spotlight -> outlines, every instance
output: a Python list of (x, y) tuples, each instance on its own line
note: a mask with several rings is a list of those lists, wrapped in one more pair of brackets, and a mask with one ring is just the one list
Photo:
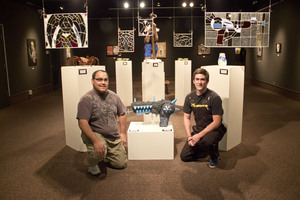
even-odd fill
[(129, 6), (128, 2), (125, 2), (124, 4), (124, 8), (128, 8)]
[(189, 6), (192, 7), (194, 7), (194, 3), (192, 2), (190, 2)]
[(145, 3), (143, 2), (141, 2), (140, 5), (141, 8), (144, 8), (145, 7)]
[(188, 6), (187, 5), (186, 2), (183, 2), (182, 5), (184, 7)]

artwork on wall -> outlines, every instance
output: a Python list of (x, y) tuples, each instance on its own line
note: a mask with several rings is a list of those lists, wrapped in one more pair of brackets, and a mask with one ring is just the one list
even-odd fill
[(270, 23), (270, 12), (205, 12), (205, 46), (210, 47), (269, 47)]
[(173, 36), (173, 46), (176, 47), (192, 47), (193, 45), (193, 32), (189, 33), (175, 33), (174, 31)]
[(36, 44), (36, 40), (34, 39), (27, 39), (27, 49), (28, 61), (28, 65), (31, 66), (36, 66), (37, 64), (37, 59)]
[(166, 58), (166, 42), (156, 42), (156, 43), (158, 47), (158, 51), (156, 57), (159, 58)]
[(88, 48), (88, 22), (87, 13), (73, 13), (71, 14), (50, 14), (44, 15), (44, 23), (45, 43), (46, 49), (67, 48), (67, 47), (72, 48)]
[(134, 52), (134, 30), (123, 30), (119, 29), (118, 32), (118, 42), (119, 52)]
[(263, 48), (262, 47), (258, 47), (257, 50), (257, 58), (258, 60), (262, 60), (263, 52)]
[(119, 47), (117, 46), (110, 45), (106, 47), (106, 55), (109, 56), (121, 56), (121, 52), (119, 52)]
[(281, 43), (277, 43), (276, 46), (276, 53), (281, 53), (282, 45)]
[(198, 55), (209, 55), (210, 53), (210, 48), (206, 47), (202, 44), (198, 44)]

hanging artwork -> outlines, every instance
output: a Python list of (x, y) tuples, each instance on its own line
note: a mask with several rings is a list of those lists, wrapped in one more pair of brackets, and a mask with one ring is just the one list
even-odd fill
[(123, 30), (119, 29), (118, 32), (118, 42), (119, 52), (134, 52), (134, 30)]
[(46, 49), (65, 48), (88, 48), (88, 22), (87, 13), (73, 13), (71, 14), (50, 14), (44, 15), (44, 25), (45, 41)]
[(206, 47), (202, 44), (198, 44), (198, 55), (209, 55), (210, 53), (210, 48)]
[(270, 23), (270, 12), (248, 12), (250, 13), (242, 12), (205, 12), (205, 46), (210, 47), (269, 47)]
[(189, 33), (175, 33), (174, 31), (173, 36), (173, 46), (176, 47), (192, 47), (193, 45), (193, 32)]
[(36, 66), (37, 64), (37, 59), (36, 44), (36, 40), (34, 39), (27, 39), (27, 49), (28, 61), (28, 65), (31, 66)]
[(152, 30), (153, 19), (152, 18), (148, 19), (143, 19), (139, 18), (138, 20), (138, 24), (139, 36), (151, 36), (153, 35)]

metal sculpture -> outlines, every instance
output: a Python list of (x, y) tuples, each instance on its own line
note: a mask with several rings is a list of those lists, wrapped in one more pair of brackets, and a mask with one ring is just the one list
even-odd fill
[(160, 115), (160, 127), (167, 127), (168, 125), (170, 115), (174, 113), (175, 110), (179, 110), (179, 109), (175, 107), (175, 102), (178, 100), (176, 99), (172, 101), (165, 100), (163, 99), (159, 101), (155, 101), (155, 99), (154, 98), (153, 102), (148, 101), (144, 102), (134, 100), (134, 101), (131, 105), (131, 106), (133, 110), (136, 114), (147, 114), (152, 113), (158, 115)]
[(89, 57), (90, 56), (84, 57), (73, 56), (73, 57), (67, 59), (67, 61), (68, 65), (71, 60), (72, 60), (74, 66), (81, 65), (99, 65), (99, 60), (98, 58), (93, 56)]

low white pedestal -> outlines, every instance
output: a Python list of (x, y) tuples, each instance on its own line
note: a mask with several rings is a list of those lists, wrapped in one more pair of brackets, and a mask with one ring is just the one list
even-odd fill
[(177, 99), (176, 104), (176, 105), (183, 106), (186, 95), (191, 92), (191, 83), (192, 85), (191, 78), (192, 74), (191, 69), (191, 60), (185, 61), (180, 61), (176, 60), (175, 63), (175, 98)]
[(116, 82), (116, 93), (118, 94), (122, 101), (125, 106), (130, 106), (133, 100), (133, 94), (132, 75), (132, 61), (115, 61)]
[(65, 132), (66, 140), (66, 144), (72, 148), (78, 151), (86, 151), (86, 147), (81, 138), (81, 131), (78, 126), (78, 120), (76, 119), (77, 113), (77, 109), (78, 103), (81, 97), (87, 92), (92, 89), (91, 78), (92, 80), (92, 73), (97, 70), (105, 70), (105, 66), (61, 66), (62, 90), (63, 102), (64, 116)]
[[(155, 101), (160, 100), (165, 97), (165, 79), (164, 64), (165, 63), (160, 60), (150, 60), (152, 59), (142, 62), (142, 101), (153, 101), (154, 96), (155, 97)], [(159, 117), (154, 116), (151, 114), (147, 114), (149, 115), (144, 115), (144, 121), (147, 122), (153, 122), (153, 119), (155, 122), (159, 122)]]
[(158, 123), (152, 124), (154, 123), (138, 122), (131, 122), (127, 132), (128, 154), (128, 160), (167, 160), (174, 159), (174, 131), (173, 126), (169, 123), (168, 127), (159, 127)]
[(235, 66), (230, 65), (226, 66), (201, 66), (209, 72), (210, 78), (208, 85), (208, 88), (214, 91), (219, 94), (222, 100), (224, 112), (223, 119), (223, 123), (227, 128), (227, 132), (219, 143), (219, 149), (222, 150), (227, 151), (241, 143), (242, 133), (243, 108), (244, 86), (244, 66)]

